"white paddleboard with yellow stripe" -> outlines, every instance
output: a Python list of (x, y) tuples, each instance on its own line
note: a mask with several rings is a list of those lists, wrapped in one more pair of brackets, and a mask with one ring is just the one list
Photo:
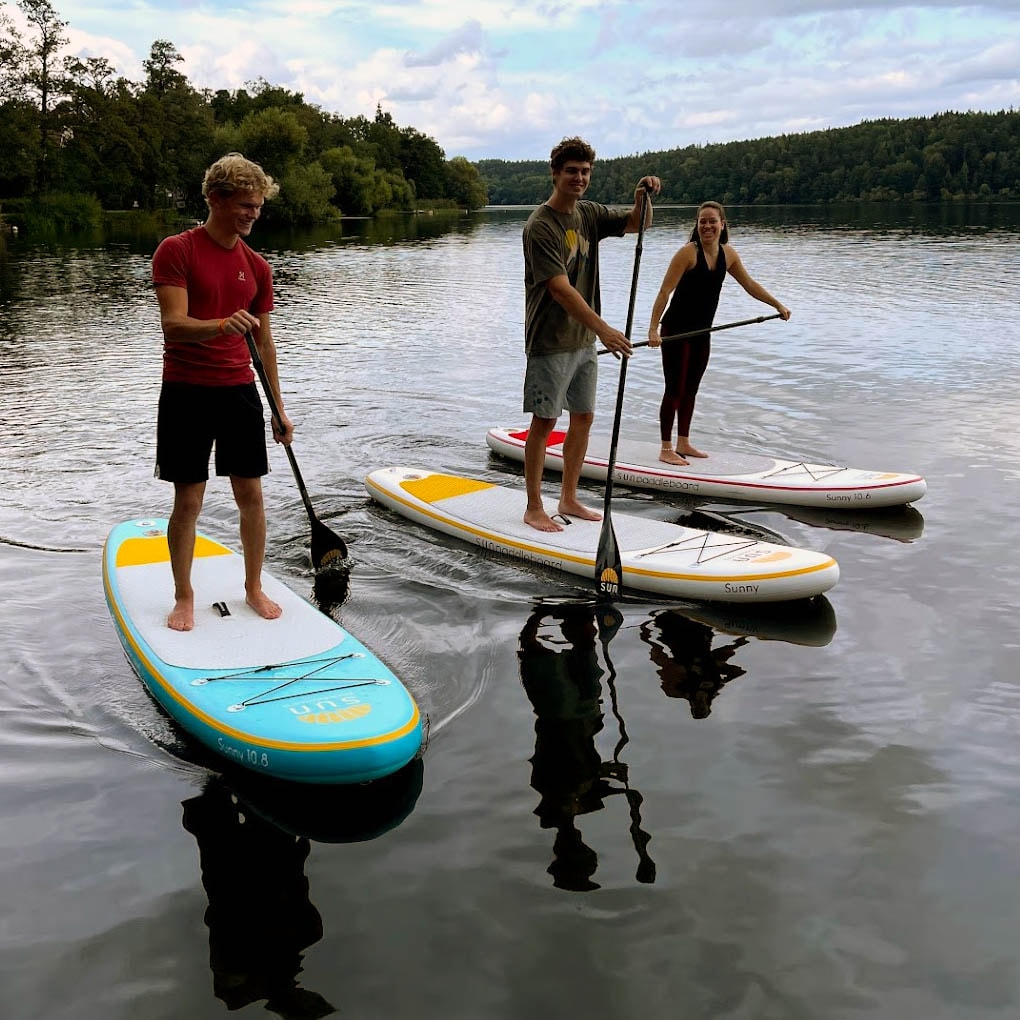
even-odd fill
[[(612, 521), (621, 555), (624, 590), (651, 592), (689, 599), (732, 602), (772, 602), (812, 597), (830, 589), (840, 577), (836, 560), (824, 553), (760, 541), (741, 535), (719, 534), (613, 511)], [(593, 580), (601, 523), (572, 518), (561, 532), (543, 533), (523, 523), (526, 500), (525, 491), (479, 480), (412, 467), (391, 467), (374, 471), (365, 479), (369, 496), (410, 520), (494, 551), (559, 569)]]
[[(829, 464), (817, 464), (778, 458), (767, 454), (715, 450), (706, 458), (689, 457), (687, 466), (672, 466), (659, 461), (659, 441), (620, 439), (614, 469), (614, 482), (638, 488), (713, 499), (734, 499), (802, 506), (863, 510), (903, 505), (921, 499), (928, 489), (924, 477), (910, 473), (867, 470)], [(490, 428), (485, 440), (492, 451), (500, 456), (523, 462), (528, 428)], [(592, 435), (581, 471), (583, 477), (605, 481), (608, 472), (610, 438)], [(545, 468), (562, 472), (565, 431), (553, 430), (547, 441)]]
[(267, 573), (263, 574), (264, 591), (284, 608), (281, 619), (262, 620), (244, 601), (244, 558), (205, 535), (197, 535), (192, 578), (196, 594), (195, 628), (187, 632), (170, 631), (165, 620), (174, 600), (165, 519), (146, 519), (121, 523), (111, 530), (104, 548), (103, 577), (108, 605), (126, 655), (154, 698), (183, 729), (226, 760), (265, 775), (302, 782), (338, 784), (368, 781), (392, 774), (416, 757), (422, 744), (422, 719), (414, 699), (395, 675), (359, 641), (329, 617)]

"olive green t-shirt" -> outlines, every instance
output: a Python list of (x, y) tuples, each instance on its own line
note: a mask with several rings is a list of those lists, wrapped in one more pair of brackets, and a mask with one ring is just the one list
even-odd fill
[(572, 285), (597, 314), (601, 314), (598, 268), (598, 244), (604, 237), (624, 235), (630, 211), (612, 211), (603, 205), (588, 201), (579, 201), (572, 213), (561, 213), (543, 203), (529, 217), (523, 232), (523, 244), (525, 263), (525, 350), (529, 357), (581, 349), (594, 343), (594, 333), (570, 316), (548, 292), (546, 283), (555, 276), (566, 275)]

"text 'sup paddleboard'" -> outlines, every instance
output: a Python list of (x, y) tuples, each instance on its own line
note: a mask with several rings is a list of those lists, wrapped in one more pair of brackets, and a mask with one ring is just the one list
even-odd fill
[[(734, 602), (773, 602), (812, 597), (830, 589), (839, 578), (837, 561), (823, 553), (759, 541), (753, 538), (708, 532), (614, 511), (612, 521), (622, 558), (622, 589), (649, 592), (689, 599)], [(373, 471), (366, 479), (366, 489), (373, 499), (415, 522), (497, 552), (593, 579), (601, 522), (571, 518), (560, 532), (543, 533), (522, 522), (527, 500), (524, 491), (484, 481), (409, 467), (392, 467)]]
[(196, 540), (192, 577), (196, 596), (195, 628), (187, 632), (172, 631), (165, 622), (174, 599), (165, 518), (121, 523), (111, 530), (105, 545), (103, 568), (105, 594), (119, 637), (129, 659), (151, 694), (181, 728), (231, 763), (277, 778), (324, 784), (363, 782), (392, 774), (417, 756), (422, 744), (422, 719), (414, 699), (395, 675), (356, 638), (287, 587), (264, 572), (263, 588), (284, 610), (279, 620), (262, 620), (245, 602), (243, 557), (202, 534)]
[[(919, 475), (790, 461), (755, 453), (712, 452), (708, 458), (688, 457), (688, 466), (674, 466), (658, 461), (659, 442), (619, 439), (613, 481), (640, 488), (718, 499), (739, 499), (805, 506), (862, 509), (898, 506), (920, 499), (926, 492), (926, 480)], [(523, 462), (528, 428), (492, 428), (485, 438), (490, 448), (499, 455)], [(608, 437), (591, 436), (581, 476), (604, 481), (607, 475), (610, 442)], [(562, 472), (564, 431), (553, 430), (547, 443), (545, 468)]]

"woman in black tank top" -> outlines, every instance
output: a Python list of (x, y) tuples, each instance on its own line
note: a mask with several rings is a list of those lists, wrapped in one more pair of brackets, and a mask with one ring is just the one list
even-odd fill
[[(784, 320), (790, 318), (790, 311), (749, 276), (738, 255), (728, 244), (728, 231), (723, 207), (715, 202), (705, 202), (698, 209), (697, 222), (690, 239), (672, 258), (653, 306), (648, 334), (650, 347), (662, 347), (664, 391), (659, 413), (661, 446), (659, 460), (669, 464), (686, 465), (688, 456), (708, 457), (690, 443), (690, 428), (697, 392), (710, 356), (710, 330), (717, 309), (722, 284), (727, 274), (733, 276), (752, 297), (775, 308)], [(707, 331), (689, 339), (662, 344), (662, 337), (702, 329)], [(675, 448), (672, 440), (674, 425), (678, 431)]]

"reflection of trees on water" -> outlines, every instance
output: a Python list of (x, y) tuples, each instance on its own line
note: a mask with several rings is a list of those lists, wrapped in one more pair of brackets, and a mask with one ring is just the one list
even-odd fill
[(321, 939), (323, 932), (321, 917), (311, 902), (303, 866), (311, 848), (308, 840), (280, 829), (246, 808), (223, 782), (214, 777), (199, 796), (184, 802), (184, 826), (198, 841), (203, 883), (210, 903), (204, 917), (209, 930), (210, 963), (214, 993), (231, 1011), (264, 999), (267, 1009), (288, 1020), (316, 1020), (336, 1011), (320, 994), (298, 986), (303, 951)]
[[(605, 807), (607, 798), (622, 793), (628, 802), (631, 834), (638, 857), (637, 881), (654, 882), (655, 866), (646, 850), (650, 837), (641, 827), (641, 794), (630, 787), (628, 767), (619, 756), (628, 739), (616, 700), (615, 675), (607, 648), (622, 619), (613, 608), (599, 610), (593, 605), (539, 605), (529, 618), (521, 634), (518, 654), (522, 683), (536, 714), (531, 784), (541, 798), (535, 811), (543, 828), (555, 829), (553, 860), (548, 869), (557, 888), (584, 892), (600, 888), (593, 878), (597, 868), (597, 853), (585, 843), (576, 819)], [(606, 683), (620, 734), (611, 760), (603, 761), (595, 740), (604, 727), (602, 678)], [(596, 647), (596, 636), (602, 637), (604, 671)]]
[(641, 638), (649, 645), (651, 658), (656, 667), (664, 693), (669, 697), (685, 699), (689, 702), (692, 718), (704, 719), (711, 713), (711, 703), (726, 684), (745, 674), (745, 670), (730, 661), (739, 649), (749, 641), (748, 637), (740, 636), (725, 644), (713, 648), (715, 630), (676, 611), (664, 610), (654, 613), (640, 625)]

